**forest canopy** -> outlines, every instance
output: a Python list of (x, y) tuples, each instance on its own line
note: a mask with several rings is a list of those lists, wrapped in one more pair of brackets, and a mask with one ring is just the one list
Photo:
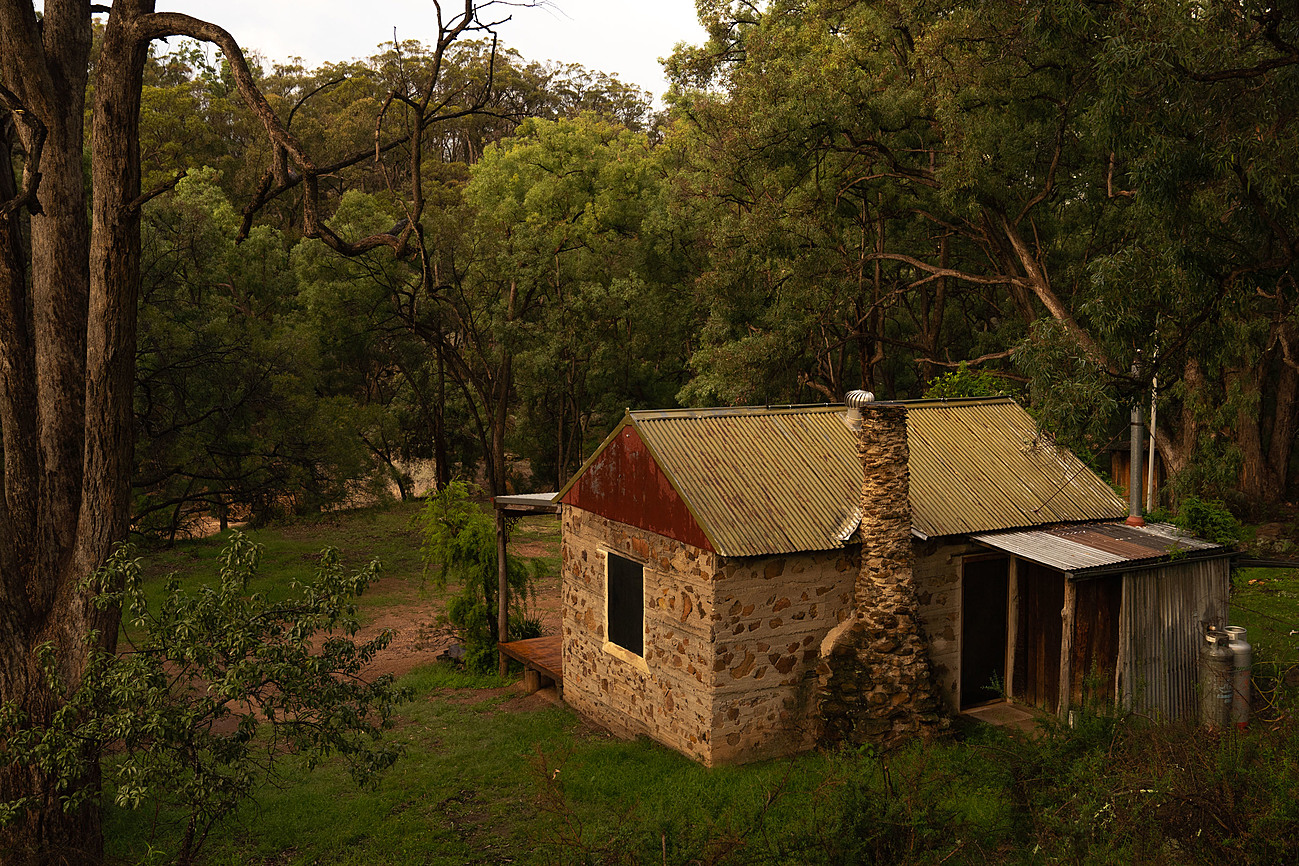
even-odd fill
[[(137, 472), (140, 526), (162, 527), (193, 511), (271, 516), (277, 509), (321, 507), (386, 476), (409, 496), (411, 461), (433, 460), (440, 484), (456, 474), (482, 477), (489, 489), (554, 489), (579, 466), (627, 407), (838, 401), (855, 387), (893, 398), (921, 397), (936, 379), (965, 365), (1018, 396), (1057, 437), (1097, 459), (1116, 442), (1132, 402), (1158, 407), (1157, 447), (1177, 493), (1205, 494), (1265, 508), (1286, 501), (1299, 401), (1294, 335), (1296, 14), (1288, 8), (1232, 3), (975, 2), (952, 6), (787, 1), (701, 5), (711, 41), (678, 50), (668, 63), (674, 83), (666, 111), (653, 113), (648, 95), (610, 76), (573, 66), (544, 66), (482, 41), (460, 43), (446, 56), (445, 90), (492, 86), (482, 109), (437, 125), (424, 152), (418, 250), (377, 245), (361, 258), (342, 259), (320, 240), (301, 240), (296, 207), (275, 199), (242, 226), (226, 204), (256, 197), (259, 138), (239, 131), (255, 123), (233, 99), (229, 73), (186, 46), (152, 60), (145, 81), (146, 186), (196, 161), (207, 167), (146, 208), (146, 273), (173, 305), (142, 296), (143, 339), (165, 339), (164, 317), (197, 315), (208, 341), (243, 340), (243, 346), (189, 343), (142, 354), (137, 411), (151, 464)], [(262, 70), (258, 84), (304, 139), (343, 149), (365, 146), (368, 119), (386, 91), (428, 62), (428, 48), (411, 41), (361, 63)], [(388, 158), (348, 166), (322, 189), (339, 202), (331, 229), (350, 242), (405, 230), (410, 193), (395, 189)], [(231, 384), (212, 393), (158, 376), (219, 371)], [(182, 204), (202, 184), (214, 213)]]

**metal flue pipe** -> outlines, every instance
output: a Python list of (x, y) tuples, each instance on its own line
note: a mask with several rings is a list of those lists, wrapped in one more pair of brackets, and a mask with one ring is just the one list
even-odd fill
[[(1142, 468), (1144, 428), (1141, 405), (1141, 394), (1136, 394), (1131, 408), (1130, 431), (1129, 495), (1129, 514), (1125, 523), (1134, 526), (1144, 526), (1145, 522), (1142, 513)], [(1135, 379), (1139, 375), (1139, 362), (1134, 362), (1131, 370)]]

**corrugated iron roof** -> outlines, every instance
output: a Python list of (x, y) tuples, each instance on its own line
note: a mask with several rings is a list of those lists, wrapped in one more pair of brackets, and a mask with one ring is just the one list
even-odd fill
[(543, 493), (501, 495), (494, 497), (493, 502), (497, 508), (510, 511), (546, 513), (559, 511), (559, 505), (556, 499), (556, 493), (552, 491)]
[[(758, 407), (630, 412), (628, 418), (720, 554), (738, 556), (835, 549), (851, 535), (860, 517), (861, 468), (856, 453), (856, 435), (843, 421), (844, 406), (823, 405), (779, 408)], [(1009, 399), (907, 402), (913, 529), (926, 536), (962, 534), (1070, 521), (1110, 519), (1127, 513), (1123, 502), (1072, 454), (1043, 437), (1023, 409)]]
[(959, 534), (1063, 522), (1112, 519), (1128, 513), (1123, 501), (1073, 454), (1039, 431), (1031, 417), (1012, 399), (908, 402), (908, 434), (911, 456), (911, 495), (916, 529), (928, 536)]
[(1172, 556), (1204, 557), (1229, 554), (1228, 548), (1182, 533), (1169, 524), (1148, 524), (1139, 528), (1119, 523), (1091, 523), (1087, 524), (973, 535), (974, 539), (989, 546), (1056, 569), (1081, 575), (1096, 571), (1105, 571), (1153, 564)]
[(862, 469), (857, 457), (854, 435), (839, 416), (843, 407), (802, 407), (786, 409), (743, 409), (631, 412), (636, 429), (719, 553), (736, 556), (837, 548), (844, 543), (835, 538), (836, 530), (855, 520), (860, 498)]

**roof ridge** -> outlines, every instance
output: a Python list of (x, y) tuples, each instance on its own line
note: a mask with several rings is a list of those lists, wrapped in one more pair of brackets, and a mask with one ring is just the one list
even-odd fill
[[(821, 412), (835, 412), (846, 411), (845, 403), (813, 403), (809, 404), (780, 404), (744, 406), (698, 407), (684, 407), (672, 409), (628, 409), (627, 413), (636, 420), (663, 420), (683, 418), (739, 417)], [(1016, 401), (1010, 396), (992, 397), (938, 398), (926, 398), (903, 400), (878, 400), (873, 402), (878, 405), (898, 405), (910, 408), (943, 407), (956, 407), (974, 405), (992, 405)]]

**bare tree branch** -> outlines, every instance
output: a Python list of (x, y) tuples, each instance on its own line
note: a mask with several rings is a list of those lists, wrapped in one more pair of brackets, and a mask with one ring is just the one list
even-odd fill
[(1022, 284), (1022, 278), (1014, 276), (983, 276), (949, 268), (935, 266), (909, 255), (890, 253), (868, 253), (861, 258), (865, 261), (887, 260), (902, 262), (937, 277), (948, 277), (975, 284), (989, 285)]
[(186, 172), (179, 172), (171, 178), (161, 182), (149, 190), (143, 193), (127, 205), (129, 209), (138, 211), (144, 204), (162, 194), (174, 188), (185, 176)]

